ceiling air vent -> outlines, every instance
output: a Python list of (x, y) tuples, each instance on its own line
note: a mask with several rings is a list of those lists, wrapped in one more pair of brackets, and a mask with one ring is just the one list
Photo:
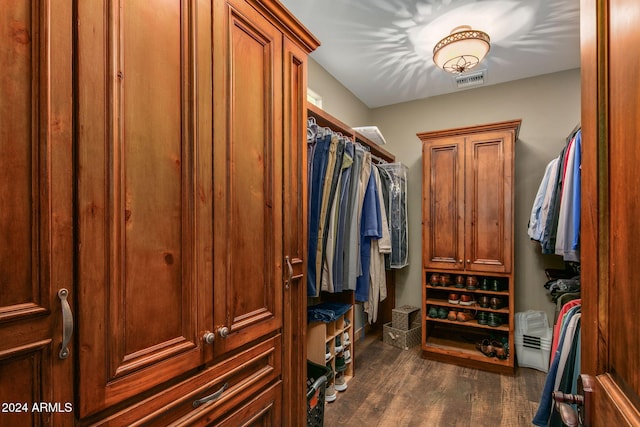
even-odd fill
[(486, 70), (480, 70), (475, 72), (467, 73), (456, 76), (455, 80), (457, 88), (466, 88), (476, 86), (483, 85), (485, 81)]

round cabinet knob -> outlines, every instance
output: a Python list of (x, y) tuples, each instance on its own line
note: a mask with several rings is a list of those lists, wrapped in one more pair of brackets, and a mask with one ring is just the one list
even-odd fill
[(213, 344), (213, 343), (215, 339), (215, 334), (212, 332), (207, 331), (204, 335), (203, 337), (203, 341), (207, 344)]
[(226, 338), (229, 334), (229, 328), (225, 326), (218, 328), (218, 334), (219, 334), (221, 338)]
[(466, 261), (468, 265), (471, 261), (469, 260), (471, 259), (468, 259)]

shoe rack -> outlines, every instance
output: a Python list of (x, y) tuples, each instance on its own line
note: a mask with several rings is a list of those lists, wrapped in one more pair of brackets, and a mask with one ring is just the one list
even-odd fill
[[(513, 295), (510, 290), (513, 286), (511, 275), (505, 276), (481, 276), (474, 274), (465, 275), (425, 270), (423, 313), (423, 352), (426, 357), (496, 372), (510, 374), (514, 373), (515, 346), (514, 335)], [(486, 340), (505, 343), (506, 358), (486, 355), (479, 344)]]
[[(344, 377), (347, 383), (353, 378), (355, 373), (354, 329), (354, 314), (353, 305), (347, 312), (332, 322), (315, 322), (309, 323), (307, 331), (307, 358), (314, 363), (321, 364), (331, 368), (335, 377), (337, 367), (345, 366)], [(345, 361), (347, 353), (350, 357), (350, 362)], [(344, 341), (348, 335), (348, 341)]]

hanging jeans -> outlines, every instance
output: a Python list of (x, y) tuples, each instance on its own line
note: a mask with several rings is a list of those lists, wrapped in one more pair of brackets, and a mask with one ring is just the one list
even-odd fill
[(308, 260), (307, 283), (307, 296), (316, 296), (318, 293), (316, 271), (316, 258), (318, 243), (318, 236), (324, 177), (326, 173), (329, 147), (331, 142), (331, 135), (327, 135), (316, 140), (316, 146), (313, 151), (312, 168), (312, 176), (309, 182), (310, 186), (308, 222)]

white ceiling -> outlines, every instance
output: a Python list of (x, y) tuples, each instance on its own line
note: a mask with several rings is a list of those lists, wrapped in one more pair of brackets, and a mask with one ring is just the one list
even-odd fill
[(280, 0), (323, 44), (310, 56), (370, 108), (378, 107), (458, 91), (453, 75), (436, 67), (432, 59), (432, 47), (458, 25), (468, 25), (488, 33), (491, 39), (491, 48), (486, 58), (472, 71), (486, 69), (485, 86), (580, 67), (579, 36), (579, 0)]

